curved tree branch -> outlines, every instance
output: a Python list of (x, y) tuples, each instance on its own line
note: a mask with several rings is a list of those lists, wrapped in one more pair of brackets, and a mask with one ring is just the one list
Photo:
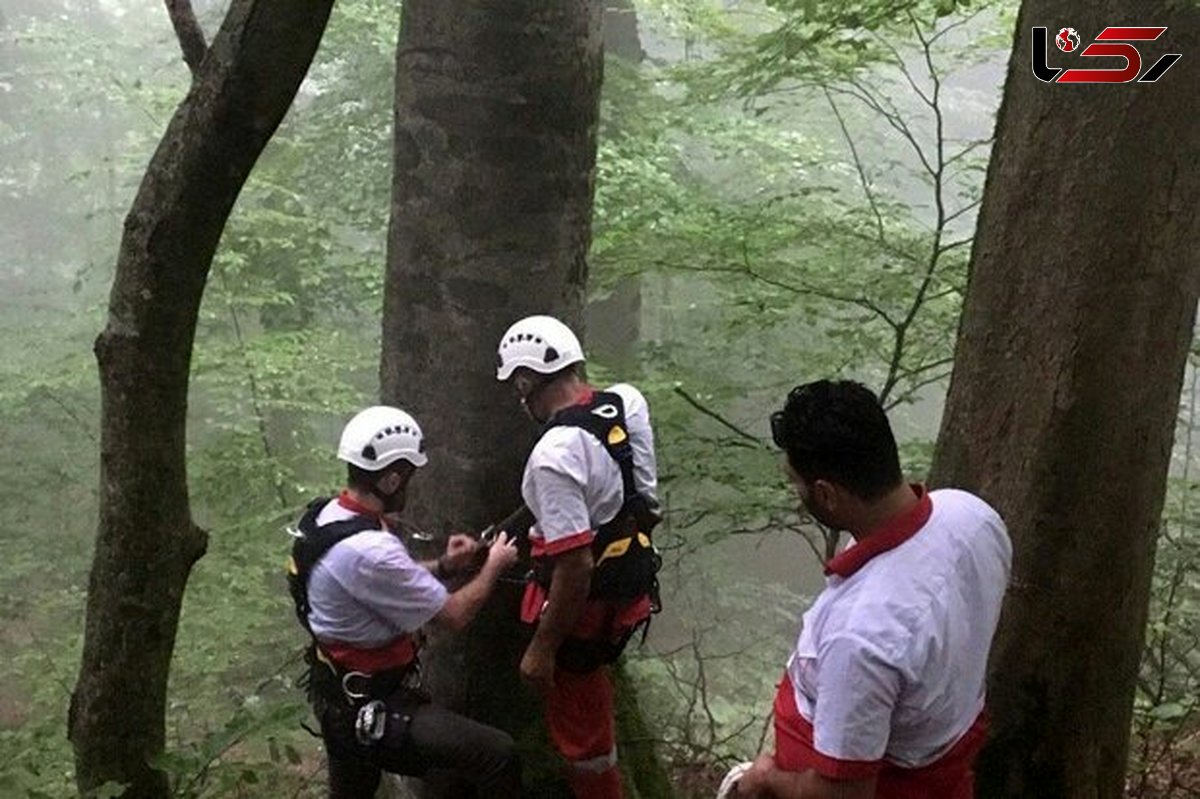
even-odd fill
[(321, 40), (334, 0), (233, 0), (222, 24), (148, 166), (125, 222), (109, 301), (107, 325), (94, 344), (101, 380), (100, 497), (99, 522), (89, 584), (81, 669), (68, 713), (68, 736), (75, 749), (76, 779), (80, 794), (90, 794), (109, 781), (124, 785), (130, 799), (164, 799), (170, 795), (167, 774), (151, 765), (164, 749), (168, 675), (185, 586), (192, 566), (205, 552), (208, 536), (192, 522), (186, 475), (186, 418), (190, 365), (199, 308), (212, 261), (231, 209), (254, 164), (290, 106)]
[(762, 447), (766, 446), (759, 438), (745, 431), (716, 412), (706, 407), (681, 387), (677, 385), (673, 391), (695, 409), (715, 420), (744, 439)]
[(208, 50), (203, 31), (193, 11), (190, 0), (165, 0), (166, 8), (182, 50), (183, 58), (194, 76), (198, 73), (200, 65)]

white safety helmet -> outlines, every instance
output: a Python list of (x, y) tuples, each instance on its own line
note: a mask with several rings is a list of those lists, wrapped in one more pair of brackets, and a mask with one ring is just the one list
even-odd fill
[(368, 471), (380, 471), (402, 458), (418, 468), (427, 464), (423, 435), (420, 427), (413, 417), (404, 411), (388, 406), (372, 406), (356, 414), (344, 428), (338, 447), (337, 458)]
[(555, 373), (568, 366), (585, 360), (580, 342), (570, 328), (555, 318), (543, 315), (535, 315), (521, 319), (510, 327), (502, 337), (498, 348), (497, 379), (501, 381), (507, 380), (518, 367), (525, 367), (542, 374)]

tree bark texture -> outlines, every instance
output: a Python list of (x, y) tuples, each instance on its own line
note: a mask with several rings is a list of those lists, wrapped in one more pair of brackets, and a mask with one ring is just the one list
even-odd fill
[(68, 730), (75, 749), (78, 786), (83, 793), (109, 781), (126, 784), (125, 799), (168, 796), (167, 777), (147, 762), (163, 751), (168, 673), (184, 589), (192, 565), (205, 552), (206, 536), (191, 520), (186, 482), (185, 431), (189, 369), (199, 305), (211, 262), (227, 218), (249, 172), (290, 105), (320, 41), (334, 0), (292, 0), (286, 4), (254, 0), (235, 0), (149, 164), (125, 224), (109, 306), (108, 324), (94, 345), (102, 382), (101, 495), (99, 525), (89, 587), (83, 659), (71, 706)]
[[(1195, 157), (1200, 138), (1196, 64), (1200, 64), (1200, 9), (1191, 4), (1027, 0), (1022, 5), (973, 252), (951, 383), (930, 482), (972, 489), (993, 504), (1007, 521), (1015, 549), (1013, 580), (992, 654), (989, 699), (994, 721), (992, 739), (978, 766), (980, 797), (1080, 797), (1114, 799), (1123, 795), (1134, 688), (1142, 651), (1152, 568), (1181, 386), (1200, 290), (1200, 170)], [(1075, 26), (1085, 46), (1108, 25), (1169, 26), (1160, 41), (1137, 43), (1146, 70), (1163, 52), (1183, 53), (1183, 58), (1155, 84), (1044, 84), (1031, 73), (1031, 26), (1047, 26), (1051, 43), (1060, 27)], [(1049, 46), (1051, 67), (1121, 67), (1119, 58), (1080, 58)]]
[[(568, 2), (564, 0), (410, 0), (404, 4), (396, 67), (394, 177), (384, 307), (381, 382), (383, 400), (412, 411), (425, 427), (431, 460), (412, 483), (411, 518), (441, 534), (453, 528), (477, 529), (503, 517), (518, 505), (522, 465), (537, 432), (509, 389), (495, 381), (496, 346), (507, 325), (528, 314), (549, 313), (576, 327), (582, 319), (592, 207), (600, 83), (602, 75), (601, 2)], [(517, 585), (506, 585), (466, 635), (434, 643), (425, 659), (437, 698), (508, 730), (536, 730), (536, 703), (519, 684), (516, 667), (526, 638), (516, 621)]]

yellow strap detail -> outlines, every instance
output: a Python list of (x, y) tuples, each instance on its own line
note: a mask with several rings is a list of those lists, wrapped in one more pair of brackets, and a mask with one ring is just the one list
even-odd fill
[(653, 545), (650, 539), (644, 532), (637, 532), (637, 538), (642, 547), (649, 548)]
[(625, 554), (628, 550), (632, 542), (632, 537), (627, 537), (615, 541), (609, 544), (605, 549), (600, 558), (596, 561), (596, 565), (598, 565), (607, 559), (613, 557), (619, 557)]
[(627, 439), (627, 435), (624, 429), (619, 425), (615, 425), (610, 430), (607, 437), (607, 441), (609, 445), (614, 446), (623, 442)]
[(289, 555), (285, 564), (287, 572), (292, 575), (298, 575), (298, 568), (296, 563), (293, 557)]

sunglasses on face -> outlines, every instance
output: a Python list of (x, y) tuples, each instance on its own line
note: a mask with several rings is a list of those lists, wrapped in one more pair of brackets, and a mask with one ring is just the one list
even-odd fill
[(785, 416), (783, 411), (776, 411), (771, 414), (769, 418), (772, 438), (776, 446), (783, 449), (788, 436), (788, 428)]

